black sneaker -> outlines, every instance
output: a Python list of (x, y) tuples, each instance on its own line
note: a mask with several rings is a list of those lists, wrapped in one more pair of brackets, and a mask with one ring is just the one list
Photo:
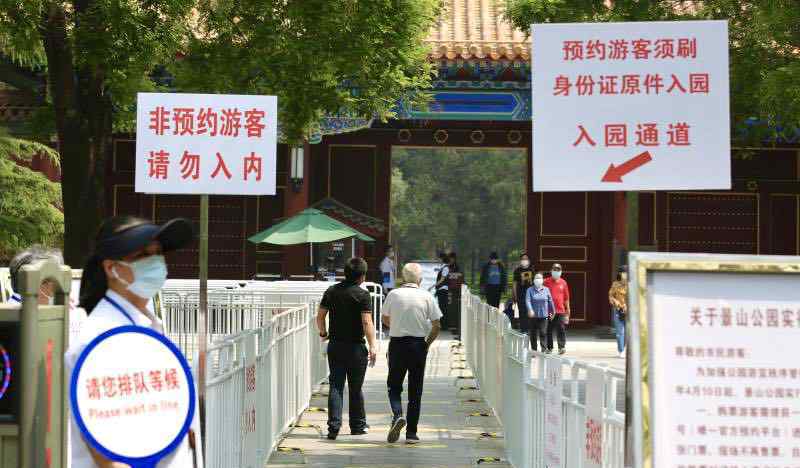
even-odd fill
[(336, 440), (336, 439), (338, 435), (338, 431), (329, 431), (327, 435), (327, 439), (330, 440)]
[(552, 349), (547, 349), (543, 352), (546, 354), (552, 354)]
[(416, 434), (407, 434), (406, 437), (406, 443), (409, 444), (415, 444), (419, 443), (420, 439), (419, 438)]
[(388, 443), (393, 443), (398, 440), (402, 431), (406, 425), (406, 420), (404, 417), (400, 417), (394, 420), (388, 434), (387, 439)]
[(353, 430), (351, 431), (351, 435), (357, 436), (360, 435), (364, 435), (368, 434), (368, 432), (369, 426), (365, 426), (363, 429)]

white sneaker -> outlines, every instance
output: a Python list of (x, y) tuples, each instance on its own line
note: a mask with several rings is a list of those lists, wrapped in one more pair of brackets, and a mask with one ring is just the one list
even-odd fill
[(626, 357), (625, 352), (619, 352), (618, 355), (618, 357), (624, 359)]

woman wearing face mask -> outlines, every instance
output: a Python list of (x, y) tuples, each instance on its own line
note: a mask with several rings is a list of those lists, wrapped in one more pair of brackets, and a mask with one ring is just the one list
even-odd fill
[(609, 291), (609, 300), (612, 310), (612, 320), (615, 330), (617, 341), (618, 354), (620, 358), (624, 357), (625, 343), (625, 324), (627, 308), (627, 272), (625, 268), (621, 267), (617, 274), (616, 281), (613, 282)]
[[(147, 306), (150, 299), (158, 293), (167, 279), (167, 268), (162, 254), (184, 247), (194, 240), (194, 231), (190, 222), (184, 219), (173, 219), (160, 227), (140, 218), (126, 216), (111, 218), (103, 223), (96, 239), (95, 250), (83, 270), (80, 294), (80, 306), (90, 313), (83, 325), (78, 339), (71, 344), (64, 357), (69, 376), (78, 358), (87, 345), (97, 336), (111, 329), (123, 326), (134, 325), (164, 332), (161, 322)], [(174, 451), (158, 464), (157, 468), (201, 466), (200, 451), (190, 450), (190, 444), (196, 447), (202, 446), (195, 440), (195, 434), (199, 435), (199, 420), (196, 414), (189, 434)], [(72, 437), (71, 467), (75, 468), (114, 467), (123, 466), (107, 460), (84, 442), (83, 437)], [(73, 420), (71, 424), (73, 434), (81, 434)], [(135, 352), (129, 349), (119, 349), (120, 353)]]
[(553, 318), (555, 311), (555, 306), (552, 297), (548, 288), (544, 286), (544, 278), (542, 273), (537, 272), (534, 277), (532, 286), (527, 290), (526, 297), (526, 305), (528, 313), (530, 346), (536, 352), (540, 347), (542, 352), (546, 351), (547, 329), (548, 321)]
[(553, 335), (555, 334), (558, 342), (559, 354), (563, 355), (566, 351), (566, 326), (568, 325), (571, 312), (570, 301), (570, 293), (568, 284), (562, 276), (562, 267), (559, 263), (555, 263), (552, 267), (550, 276), (544, 281), (544, 285), (549, 289), (555, 305), (556, 311), (555, 315), (548, 324), (547, 340), (548, 352), (553, 352)]

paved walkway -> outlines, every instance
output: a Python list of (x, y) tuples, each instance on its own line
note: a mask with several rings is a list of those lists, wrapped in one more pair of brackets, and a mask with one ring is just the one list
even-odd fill
[[(494, 417), (478, 391), (470, 389), (474, 384), (469, 370), (457, 370), (452, 368), (463, 366), (463, 350), (450, 348), (454, 344), (447, 334), (433, 345), (428, 357), (422, 407), (422, 415), (419, 427), (420, 444), (411, 446), (404, 444), (404, 433), (397, 444), (388, 444), (386, 440), (391, 414), (388, 404), (386, 381), (388, 370), (385, 354), (388, 341), (384, 342), (376, 366), (368, 371), (364, 387), (368, 423), (371, 427), (368, 436), (351, 436), (347, 425), (347, 396), (345, 391), (344, 425), (337, 441), (329, 441), (324, 437), (326, 432), (328, 386), (324, 385), (312, 398), (311, 407), (302, 417), (267, 463), (266, 468), (318, 467), (323, 468), (347, 468), (378, 467), (387, 468), (438, 467), (511, 466), (505, 462), (502, 428)], [(624, 371), (625, 360), (617, 357), (615, 340), (599, 339), (593, 333), (576, 331), (568, 335), (567, 357), (598, 364), (602, 363)], [(619, 400), (624, 403), (624, 393)], [(404, 403), (408, 395), (404, 392)]]
[[(386, 440), (391, 414), (388, 404), (386, 381), (388, 370), (385, 355), (379, 355), (375, 368), (369, 369), (364, 387), (368, 423), (371, 427), (368, 436), (350, 436), (347, 424), (347, 408), (343, 411), (345, 422), (337, 441), (325, 440), (327, 413), (316, 409), (327, 409), (328, 386), (324, 385), (312, 400), (310, 409), (282, 443), (278, 451), (271, 456), (266, 467), (329, 467), (350, 468), (373, 467), (396, 468), (427, 467), (468, 467), (477, 465), (510, 467), (508, 463), (503, 462), (504, 450), (501, 427), (478, 392), (467, 388), (474, 386), (470, 371), (450, 369), (462, 365), (462, 349), (451, 349), (452, 342), (446, 337), (435, 342), (428, 356), (419, 430), (420, 445), (406, 445), (404, 435), (396, 444), (388, 444)], [(388, 343), (384, 342), (381, 354), (385, 354)], [(404, 404), (408, 395), (404, 392)]]

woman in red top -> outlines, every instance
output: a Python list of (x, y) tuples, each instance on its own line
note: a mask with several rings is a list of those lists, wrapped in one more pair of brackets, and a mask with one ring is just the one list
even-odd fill
[(555, 263), (551, 270), (551, 276), (544, 281), (544, 285), (550, 290), (555, 306), (556, 313), (548, 324), (547, 335), (548, 354), (553, 351), (553, 333), (555, 330), (559, 349), (559, 354), (565, 354), (566, 338), (566, 326), (569, 322), (570, 310), (570, 296), (568, 284), (561, 276), (562, 268), (560, 264)]

